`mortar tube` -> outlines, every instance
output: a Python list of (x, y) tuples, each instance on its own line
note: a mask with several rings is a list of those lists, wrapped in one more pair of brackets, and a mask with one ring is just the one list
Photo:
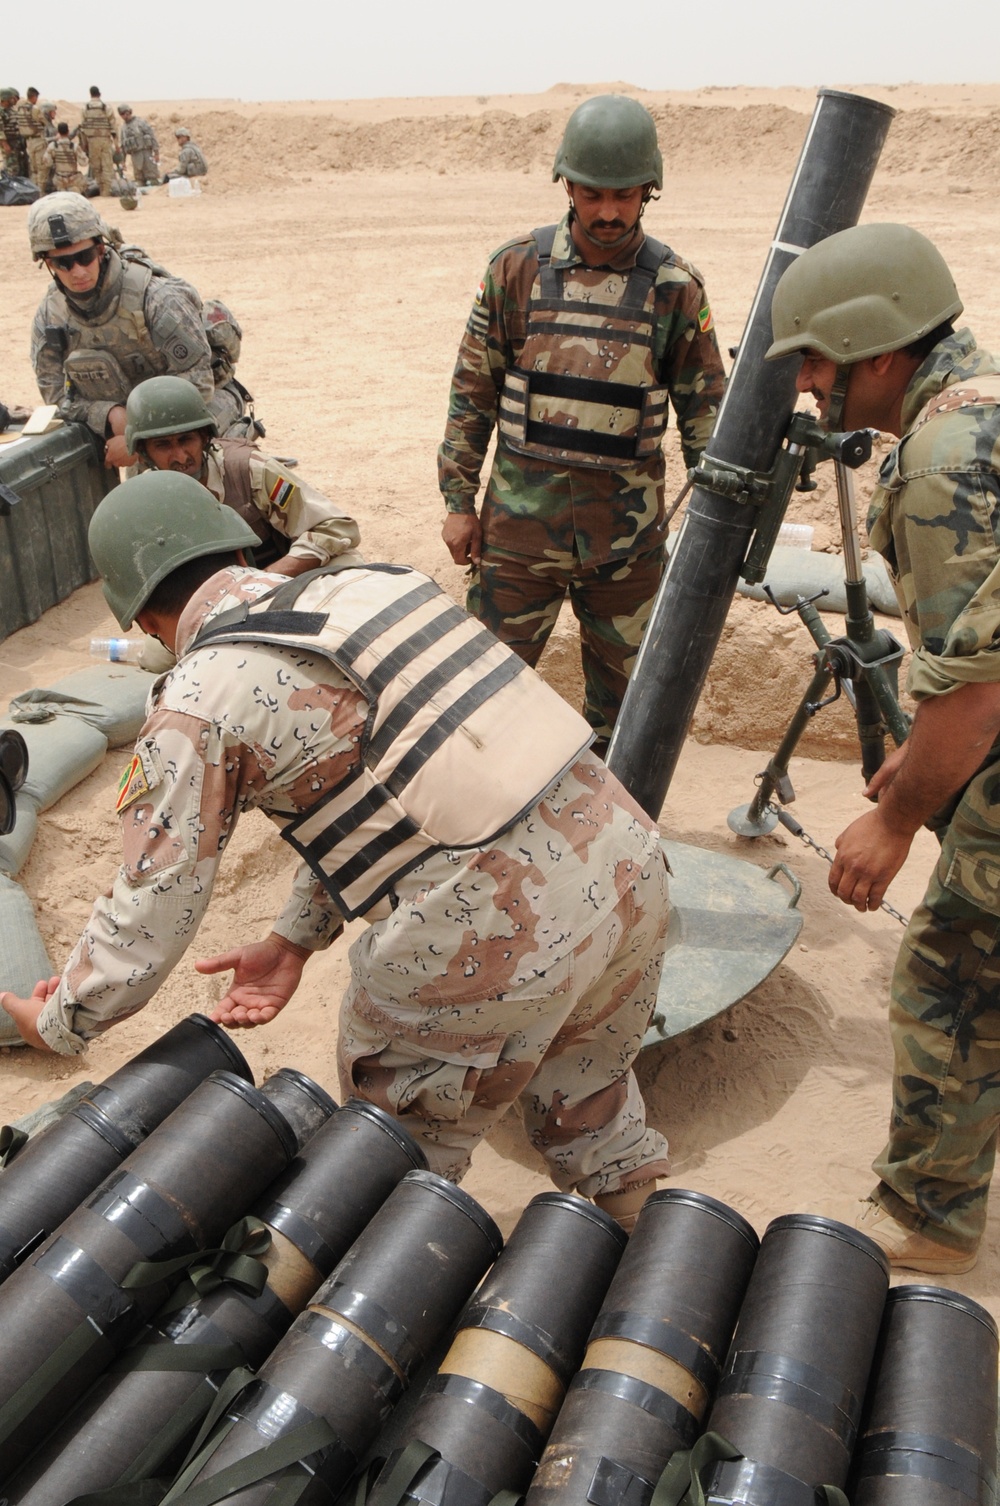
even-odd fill
[[(645, 633), (608, 750), (607, 764), (654, 820), (658, 818), (724, 624), (755, 524), (755, 507), (732, 502), (695, 484)], [(704, 458), (706, 462), (732, 463), (759, 473), (771, 469), (794, 410), (800, 356), (765, 363), (764, 355), (772, 340), (770, 313), (774, 289), (782, 273), (805, 248), (857, 222), (895, 111), (880, 102), (839, 91), (821, 90)]]

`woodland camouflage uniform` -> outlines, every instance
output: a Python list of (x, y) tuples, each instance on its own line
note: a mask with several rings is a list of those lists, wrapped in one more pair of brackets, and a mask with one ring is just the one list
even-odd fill
[[(893, 978), (890, 1018), (895, 1057), (894, 1102), (888, 1144), (876, 1162), (878, 1199), (895, 1219), (956, 1249), (975, 1248), (983, 1231), (1000, 1114), (1000, 745), (995, 745), (980, 770), (933, 822), (942, 843), (941, 855), (923, 901), (909, 923)], [(914, 654), (908, 688), (917, 700), (950, 693), (965, 684), (1000, 681), (1000, 365), (964, 330), (941, 341), (915, 373), (903, 401), (903, 438), (883, 464), (868, 518), (869, 539), (890, 566)]]
[[(520, 1101), (531, 1134), (558, 1185), (592, 1195), (643, 1183), (667, 1170), (664, 1139), (648, 1127), (632, 1068), (655, 997), (667, 919), (666, 873), (655, 826), (599, 760), (583, 750), (515, 822), (483, 846), (431, 851), (362, 912), (371, 924), (351, 948), (352, 978), (341, 1012), (339, 1055), (343, 1089), (384, 1105), (418, 1138), (435, 1170), (458, 1179), (475, 1144), (510, 1103)], [(86, 1040), (142, 1006), (185, 952), (205, 912), (224, 850), (243, 808), (259, 807), (282, 827), (319, 807), (357, 773), (368, 704), (332, 660), (289, 643), (192, 643), (222, 613), (288, 582), (238, 565), (220, 572), (195, 591), (178, 622), (178, 665), (153, 686), (146, 720), (120, 788), (124, 860), (109, 896), (102, 896), (37, 1024), (45, 1043), (64, 1054), (81, 1051)], [(327, 947), (342, 930), (342, 909), (304, 862), (273, 931), (309, 951)], [(302, 611), (332, 611), (349, 578), (376, 573), (366, 568), (311, 580), (299, 598)], [(482, 664), (508, 664), (511, 656), (491, 639)], [(537, 685), (537, 694), (567, 714), (555, 694)]]
[(25, 142), (20, 130), (17, 93), (0, 95), (0, 151), (2, 151), (2, 170), (13, 176), (27, 176), (30, 166)]
[[(663, 487), (665, 464), (659, 443), (647, 457), (626, 465), (565, 465), (518, 453), (505, 442), (501, 396), (508, 370), (520, 367), (539, 262), (537, 232), (506, 243), (491, 259), (461, 342), (453, 379), (444, 441), (439, 450), (439, 483), (449, 512), (472, 513), (490, 437), (501, 413), (497, 449), (482, 508), (483, 560), (470, 588), (468, 606), (529, 663), (537, 664), (567, 587), (580, 622), (586, 684), (586, 715), (601, 737), (609, 736), (662, 571), (665, 533)], [(652, 369), (655, 381), (666, 388), (675, 413), (686, 465), (695, 464), (712, 430), (725, 378), (703, 281), (695, 268), (664, 246), (655, 274), (652, 299)], [(643, 246), (656, 246), (644, 237), (625, 252), (611, 253), (606, 267), (588, 267), (575, 247), (568, 214), (554, 230), (549, 266), (561, 279), (562, 299), (619, 306)], [(607, 375), (599, 341), (595, 345), (599, 376)], [(580, 342), (580, 332), (568, 332), (566, 339)]]
[(38, 104), (26, 99), (20, 102), (16, 108), (19, 130), (24, 141), (29, 163), (29, 175), (34, 183), (44, 192), (47, 178), (47, 170), (44, 160), (46, 140), (46, 120)]

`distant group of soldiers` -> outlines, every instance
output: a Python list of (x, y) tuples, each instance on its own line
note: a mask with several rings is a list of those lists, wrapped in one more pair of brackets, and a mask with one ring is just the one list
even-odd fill
[(157, 185), (176, 177), (198, 177), (207, 174), (206, 159), (186, 126), (175, 127), (179, 155), (177, 168), (161, 175), (159, 143), (150, 122), (134, 114), (130, 104), (117, 105), (120, 127), (97, 86), (91, 86), (77, 126), (71, 129), (67, 121), (56, 122), (57, 104), (40, 100), (38, 88), (29, 87), (23, 100), (15, 87), (0, 87), (0, 147), (4, 172), (28, 178), (43, 192), (70, 191), (106, 196), (121, 196), (126, 185), (121, 172), (130, 156), (133, 184), (138, 187)]

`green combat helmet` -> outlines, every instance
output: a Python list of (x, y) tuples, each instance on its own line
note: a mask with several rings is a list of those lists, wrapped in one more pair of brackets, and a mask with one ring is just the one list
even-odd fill
[(920, 232), (900, 224), (868, 224), (843, 230), (815, 244), (790, 264), (777, 284), (772, 301), (772, 344), (765, 355), (769, 361), (809, 349), (842, 367), (909, 345), (962, 311), (963, 305), (950, 272), (938, 249)]
[(100, 502), (91, 519), (88, 538), (91, 555), (101, 576), (104, 595), (121, 628), (128, 629), (159, 583), (183, 564), (205, 555), (253, 549), (260, 539), (233, 509), (218, 502), (196, 479), (175, 473), (151, 471), (129, 479), (114, 489)]
[(125, 439), (129, 453), (135, 454), (137, 444), (147, 439), (171, 436), (207, 429), (214, 435), (218, 433), (218, 425), (198, 389), (190, 382), (181, 377), (166, 375), (148, 379), (137, 385), (127, 397)]
[(33, 259), (37, 261), (70, 245), (93, 238), (108, 241), (110, 234), (109, 229), (94, 206), (80, 194), (70, 191), (60, 191), (43, 196), (30, 207), (28, 217), (28, 234)]
[(18, 90), (10, 86), (0, 87), (0, 105), (9, 105), (11, 101), (15, 101), (20, 98)]
[(663, 169), (655, 122), (648, 110), (637, 101), (625, 96), (603, 95), (585, 101), (574, 110), (567, 123), (553, 168), (553, 182), (561, 178), (592, 188), (623, 189), (651, 183), (658, 189), (662, 188)]

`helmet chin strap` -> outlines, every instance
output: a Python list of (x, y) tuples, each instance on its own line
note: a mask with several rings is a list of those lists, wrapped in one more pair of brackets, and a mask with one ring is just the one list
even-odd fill
[(837, 366), (835, 378), (833, 383), (825, 421), (825, 426), (828, 432), (837, 432), (841, 429), (844, 405), (851, 372), (851, 365), (842, 364)]
[(570, 199), (571, 218), (576, 224), (580, 233), (588, 243), (600, 250), (609, 251), (617, 250), (628, 243), (635, 234), (639, 226), (645, 206), (644, 202), (635, 223), (621, 235), (612, 241), (599, 240), (590, 234), (584, 225), (578, 213), (574, 200)]

